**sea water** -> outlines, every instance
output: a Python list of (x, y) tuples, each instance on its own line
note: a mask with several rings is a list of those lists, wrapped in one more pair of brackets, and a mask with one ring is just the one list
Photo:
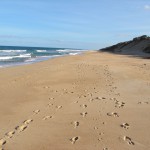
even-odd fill
[(51, 58), (67, 55), (76, 55), (81, 53), (87, 50), (78, 49), (60, 48), (54, 48), (36, 47), (29, 47), (11, 46), (0, 46), (0, 67), (5, 67), (19, 65), (28, 64), (41, 61), (47, 60)]

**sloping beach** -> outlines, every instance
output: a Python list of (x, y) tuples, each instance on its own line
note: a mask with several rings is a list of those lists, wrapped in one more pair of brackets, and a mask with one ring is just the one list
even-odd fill
[(149, 130), (150, 124), (150, 63), (149, 59), (145, 59), (138, 57), (134, 57), (125, 55), (108, 53), (104, 52), (91, 51), (84, 54), (72, 56), (66, 56), (28, 65), (5, 68), (0, 68), (0, 149), (9, 150), (150, 150), (150, 134)]

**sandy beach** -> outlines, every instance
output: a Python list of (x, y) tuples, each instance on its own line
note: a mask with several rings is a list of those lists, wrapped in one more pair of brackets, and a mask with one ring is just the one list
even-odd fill
[(131, 56), (90, 51), (84, 54), (72, 56), (66, 56), (28, 65), (5, 68), (0, 68), (0, 149), (7, 150), (150, 150), (150, 133), (149, 129), (150, 125), (150, 60)]

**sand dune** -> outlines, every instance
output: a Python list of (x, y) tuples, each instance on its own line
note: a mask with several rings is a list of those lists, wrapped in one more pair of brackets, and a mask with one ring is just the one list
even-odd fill
[(119, 43), (115, 45), (101, 49), (100, 51), (109, 52), (116, 54), (129, 55), (136, 56), (144, 58), (150, 58), (150, 37), (149, 37), (145, 35), (142, 36), (138, 37), (137, 37), (132, 40), (124, 42)]
[(46, 61), (34, 64), (9, 68), (4, 68), (0, 69), (0, 149), (9, 150), (92, 150), (150, 150), (150, 135), (149, 131), (150, 123), (150, 61), (147, 59), (135, 58), (122, 55), (115, 55), (110, 53), (92, 52), (92, 51), (81, 55), (71, 56), (67, 56)]

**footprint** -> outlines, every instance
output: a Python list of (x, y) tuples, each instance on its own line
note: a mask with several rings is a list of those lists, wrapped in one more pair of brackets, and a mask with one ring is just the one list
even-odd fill
[(149, 102), (138, 102), (138, 104), (149, 104)]
[(91, 102), (93, 102), (95, 100), (92, 98), (88, 100)]
[(114, 112), (110, 112), (112, 113), (107, 113), (108, 116), (119, 117), (118, 113)]
[(15, 133), (15, 131), (11, 131), (5, 134), (8, 138), (12, 138)]
[(34, 114), (37, 114), (41, 111), (39, 110), (35, 110), (34, 112), (33, 110)]
[(76, 143), (77, 140), (78, 142), (79, 138), (80, 137), (74, 137), (70, 139), (71, 143), (74, 144)]
[(47, 116), (43, 117), (43, 120), (46, 120), (52, 118), (52, 116)]
[(57, 109), (61, 109), (63, 107), (61, 106), (56, 106)]
[(94, 130), (98, 130), (98, 127), (94, 127)]
[(129, 127), (130, 127), (128, 123), (124, 123), (120, 125), (122, 128), (129, 129)]
[(34, 120), (31, 119), (27, 119), (29, 120), (25, 120), (23, 123), (26, 125), (32, 122)]
[(121, 108), (124, 107), (125, 103), (124, 102), (116, 101), (115, 105), (116, 103), (115, 107)]
[(27, 127), (26, 123), (25, 125), (24, 123), (23, 125), (19, 126), (18, 125), (15, 129), (19, 131), (20, 132), (24, 131)]
[(110, 150), (107, 148), (103, 148), (103, 150)]
[(99, 100), (103, 100), (107, 98), (103, 97), (96, 97), (95, 99)]
[(100, 136), (104, 135), (104, 132), (100, 132), (99, 135), (102, 135)]
[(74, 126), (74, 128), (77, 128), (79, 126), (79, 122), (78, 121), (74, 121), (76, 122), (73, 122)]
[(79, 114), (82, 115), (83, 117), (87, 117), (85, 116), (89, 113), (86, 112), (81, 113)]
[(49, 107), (53, 106), (53, 104), (51, 103), (49, 103), (48, 106)]
[(46, 89), (51, 88), (48, 86), (43, 87)]
[(54, 100), (54, 98), (52, 97), (50, 98), (48, 99), (50, 100)]
[(87, 108), (87, 105), (83, 104), (84, 105), (80, 105), (80, 107), (85, 108)]
[(102, 141), (104, 139), (100, 137), (99, 139), (98, 137), (98, 141)]
[(124, 136), (123, 140), (124, 138), (124, 142), (125, 141), (130, 145), (135, 145), (135, 144), (130, 137), (126, 136)]
[(5, 143), (6, 145), (6, 140), (2, 139), (0, 139), (0, 149)]

